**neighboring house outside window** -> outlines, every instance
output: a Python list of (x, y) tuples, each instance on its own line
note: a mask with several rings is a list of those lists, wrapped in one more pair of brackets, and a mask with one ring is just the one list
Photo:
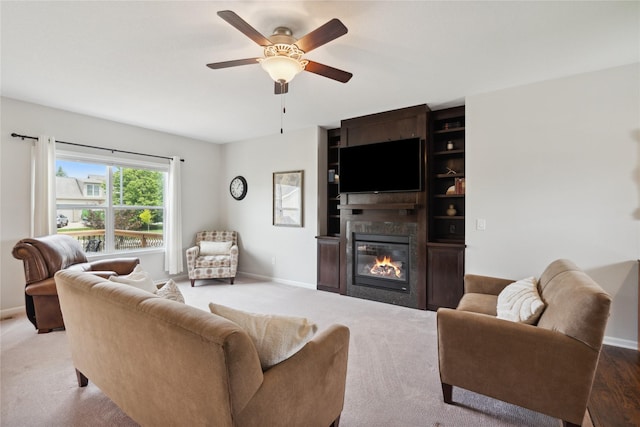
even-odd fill
[(128, 160), (115, 162), (112, 158), (81, 156), (75, 154), (58, 152), (56, 162), (56, 194), (58, 233), (68, 234), (80, 241), (86, 252), (110, 253), (155, 248), (164, 248), (165, 185), (168, 166)]

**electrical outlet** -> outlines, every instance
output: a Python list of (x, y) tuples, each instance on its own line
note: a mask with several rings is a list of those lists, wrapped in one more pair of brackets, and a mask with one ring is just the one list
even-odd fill
[(272, 265), (276, 265), (276, 258), (274, 255), (271, 260)]
[(486, 229), (486, 220), (480, 218), (476, 220), (476, 229), (479, 231), (485, 231)]

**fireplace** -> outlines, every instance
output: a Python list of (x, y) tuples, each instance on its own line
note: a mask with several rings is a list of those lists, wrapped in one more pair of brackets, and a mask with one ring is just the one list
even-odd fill
[(346, 295), (413, 308), (419, 308), (418, 295), (420, 291), (418, 253), (418, 224), (414, 222), (392, 221), (376, 221), (358, 220), (359, 218), (346, 221)]
[(402, 292), (409, 292), (409, 277), (410, 273), (409, 262), (409, 236), (402, 236), (354, 233), (354, 247), (353, 252), (355, 256), (353, 264), (354, 285), (375, 287)]

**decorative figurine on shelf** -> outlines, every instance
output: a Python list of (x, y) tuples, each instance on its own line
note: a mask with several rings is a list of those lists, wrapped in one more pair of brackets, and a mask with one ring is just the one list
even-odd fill
[(446, 209), (446, 214), (449, 216), (455, 216), (457, 213), (457, 211), (454, 205), (455, 204), (450, 204), (447, 210)]
[(453, 150), (454, 148), (454, 146), (453, 141), (448, 141), (446, 147), (447, 150)]

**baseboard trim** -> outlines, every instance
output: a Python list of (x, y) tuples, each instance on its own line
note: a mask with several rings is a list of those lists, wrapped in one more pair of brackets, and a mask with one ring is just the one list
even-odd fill
[(267, 276), (244, 272), (238, 272), (238, 276), (239, 275), (250, 277), (261, 280), (267, 281), (271, 281), (284, 284), (301, 287), (303, 288), (315, 290), (316, 288), (315, 284), (311, 284), (302, 282), (294, 281)]
[(640, 349), (637, 341), (623, 339), (612, 337), (605, 336), (603, 340), (603, 344), (635, 350)]
[(24, 314), (25, 312), (25, 306), (21, 306), (17, 307), (0, 310), (0, 320), (8, 319), (20, 314)]

